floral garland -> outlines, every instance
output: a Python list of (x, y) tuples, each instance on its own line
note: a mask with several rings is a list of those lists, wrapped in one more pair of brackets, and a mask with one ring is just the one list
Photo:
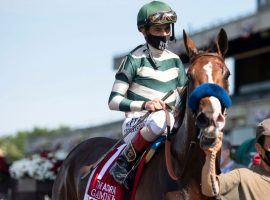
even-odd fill
[(29, 158), (24, 158), (20, 160), (13, 162), (13, 163), (10, 167), (9, 171), (12, 177), (16, 179), (27, 178), (25, 177), (32, 178), (38, 180), (54, 180), (61, 165), (66, 156), (66, 153), (62, 151), (58, 151), (54, 153), (43, 152), (39, 154), (35, 154), (33, 155)]

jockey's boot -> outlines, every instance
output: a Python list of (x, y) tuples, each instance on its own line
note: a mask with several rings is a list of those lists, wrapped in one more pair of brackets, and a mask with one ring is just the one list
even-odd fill
[(132, 166), (140, 155), (143, 153), (150, 144), (149, 142), (145, 140), (141, 134), (140, 130), (132, 140), (131, 143), (127, 145), (120, 155), (117, 160), (111, 168), (110, 170), (110, 174), (112, 175), (116, 182), (123, 185), (126, 189), (130, 189), (130, 179), (128, 176), (129, 171), (131, 170)]

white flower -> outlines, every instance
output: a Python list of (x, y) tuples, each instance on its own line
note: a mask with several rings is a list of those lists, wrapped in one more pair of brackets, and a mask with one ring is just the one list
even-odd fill
[(55, 155), (54, 155), (57, 160), (64, 160), (66, 158), (67, 154), (68, 153), (62, 150), (59, 150), (55, 152)]
[(35, 154), (30, 158), (26, 158), (13, 162), (13, 163), (10, 168), (10, 173), (12, 177), (16, 179), (20, 179), (25, 177), (29, 177), (38, 180), (53, 180), (57, 177), (56, 176), (55, 172), (53, 171), (52, 170), (54, 166), (54, 162), (57, 160), (53, 155), (49, 155), (48, 159), (40, 156), (41, 155)]
[(27, 176), (28, 174), (29, 169), (31, 169), (31, 161), (28, 159), (21, 159), (21, 160), (13, 162), (13, 163), (10, 168), (10, 172), (11, 176), (17, 179)]

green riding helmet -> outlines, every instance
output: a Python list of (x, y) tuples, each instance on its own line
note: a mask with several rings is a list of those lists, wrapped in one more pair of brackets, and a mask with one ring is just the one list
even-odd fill
[(139, 32), (140, 30), (140, 29), (146, 26), (152, 25), (167, 24), (172, 24), (176, 22), (177, 20), (177, 16), (175, 12), (170, 8), (170, 6), (163, 2), (159, 1), (152, 1), (152, 2), (145, 4), (139, 11), (137, 17), (137, 25)]

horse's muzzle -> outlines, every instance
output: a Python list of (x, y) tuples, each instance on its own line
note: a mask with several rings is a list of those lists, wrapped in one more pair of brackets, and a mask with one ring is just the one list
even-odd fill
[(202, 111), (197, 115), (196, 119), (196, 123), (197, 127), (201, 130), (200, 139), (200, 146), (203, 147), (207, 147), (205, 146), (211, 147), (215, 145), (216, 144), (216, 140), (219, 134), (223, 128), (225, 123), (225, 118), (223, 114), (219, 114), (217, 118), (214, 119), (208, 115), (208, 116)]
[(205, 114), (206, 113), (201, 112), (197, 115), (196, 120), (196, 124), (199, 129), (204, 129), (208, 127), (209, 125), (210, 127), (211, 121)]

